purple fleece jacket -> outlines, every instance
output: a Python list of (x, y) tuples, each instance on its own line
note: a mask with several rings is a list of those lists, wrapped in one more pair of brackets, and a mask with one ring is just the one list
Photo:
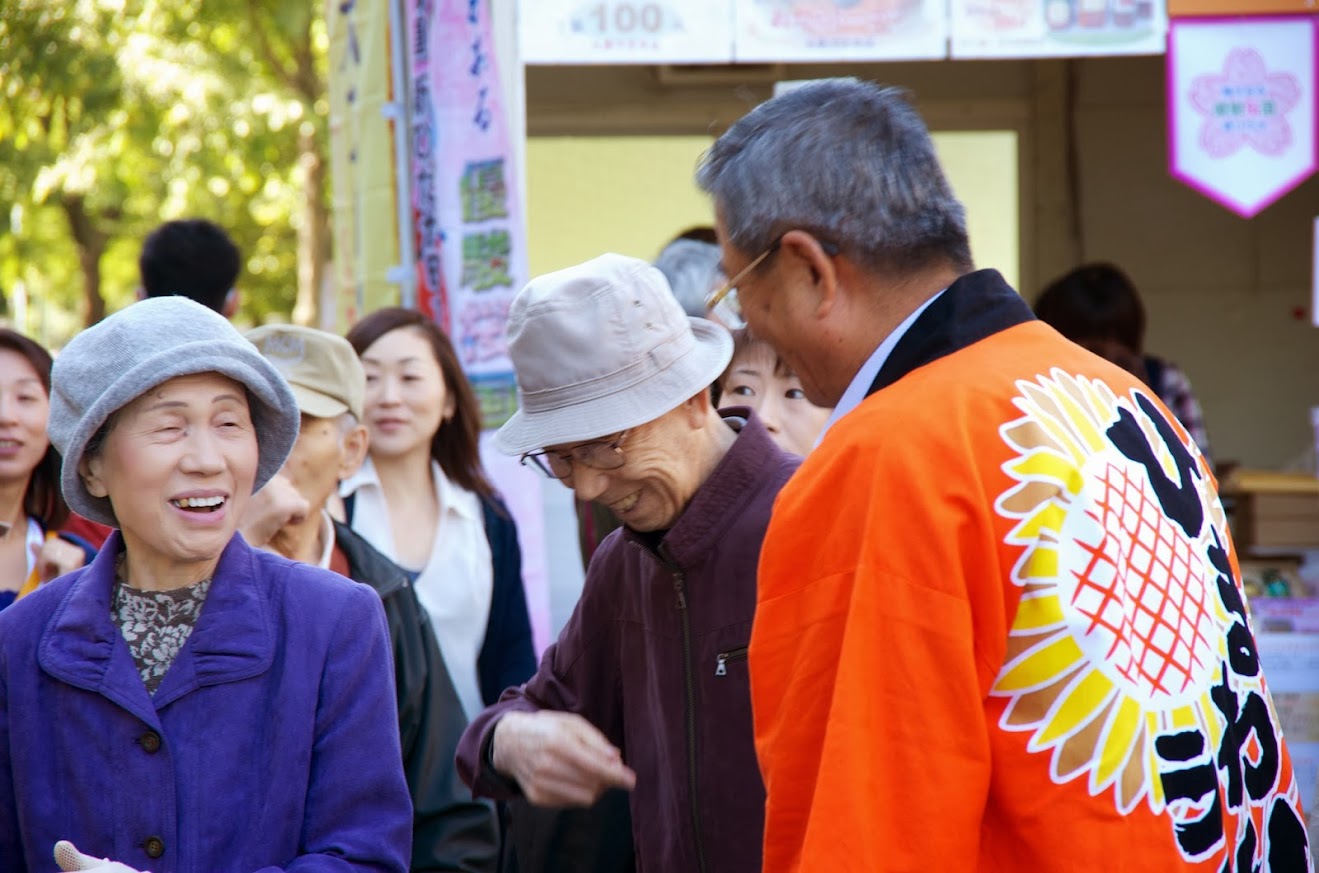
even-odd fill
[(507, 798), (517, 787), (486, 766), (485, 753), (496, 721), (507, 712), (549, 709), (581, 713), (619, 747), (639, 778), (630, 800), (638, 870), (671, 873), (759, 873), (765, 795), (754, 750), (746, 653), (756, 601), (756, 566), (774, 498), (801, 460), (778, 449), (760, 421), (746, 409), (735, 411), (748, 418), (733, 446), (693, 497), (675, 525), (656, 542), (624, 528), (610, 534), (593, 557), (579, 603), (555, 644), (546, 651), (537, 674), (523, 687), (511, 689), (470, 724), (457, 751), (460, 773), (479, 795)]

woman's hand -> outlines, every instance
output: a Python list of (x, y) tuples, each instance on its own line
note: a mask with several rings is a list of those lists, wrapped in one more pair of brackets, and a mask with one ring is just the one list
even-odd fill
[(62, 840), (56, 843), (54, 851), (55, 860), (61, 871), (68, 873), (75, 871), (94, 871), (94, 873), (150, 873), (150, 871), (139, 871), (126, 865), (106, 859), (92, 857), (82, 853), (70, 842)]
[(46, 538), (37, 557), (37, 564), (40, 580), (43, 584), (80, 567), (85, 564), (85, 554), (83, 550), (69, 542), (56, 536)]

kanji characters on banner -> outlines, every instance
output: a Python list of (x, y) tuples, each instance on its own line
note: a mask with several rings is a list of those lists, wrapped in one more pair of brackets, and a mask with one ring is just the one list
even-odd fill
[(1316, 18), (1311, 16), (1249, 19), (1175, 19), (1171, 27), (1167, 60), (1170, 169), (1173, 176), (1242, 216), (1250, 218), (1310, 176), (1316, 168)]
[(411, 80), (411, 175), (419, 307), (449, 332), (481, 404), (484, 428), (498, 427), (516, 409), (516, 387), (504, 340), (506, 316), (514, 295), (526, 282), (525, 230), (500, 78), (501, 73), (491, 29), (489, 4), (483, 0), (416, 0), (408, 3), (408, 68)]

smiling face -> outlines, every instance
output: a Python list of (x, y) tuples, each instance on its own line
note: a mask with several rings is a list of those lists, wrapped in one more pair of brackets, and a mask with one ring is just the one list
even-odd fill
[[(601, 502), (609, 506), (622, 523), (637, 531), (663, 530), (672, 527), (702, 483), (704, 476), (699, 445), (701, 416), (694, 404), (700, 401), (708, 411), (708, 396), (703, 393), (696, 400), (690, 401), (643, 426), (630, 429), (621, 446), (624, 464), (616, 469), (602, 471), (576, 463), (570, 476), (563, 480), (582, 500)], [(546, 447), (565, 455), (570, 454), (574, 443)], [(607, 440), (618, 435), (602, 437)]]
[[(158, 587), (177, 587), (209, 577), (222, 550), (230, 541), (253, 489), (260, 454), (244, 386), (216, 372), (176, 377), (152, 389), (118, 411), (99, 451), (84, 458), (79, 470), (91, 495), (109, 498), (123, 534), (130, 568), (142, 567)], [(135, 581), (133, 568), (128, 583), (144, 587), (145, 577)]]
[(454, 415), (455, 401), (447, 389), (440, 366), (430, 345), (418, 330), (406, 326), (386, 333), (364, 350), (361, 357), (366, 374), (365, 413), (370, 439), (370, 452), (373, 458), (398, 458), (411, 455), (428, 458), (432, 439), (443, 423)]
[(49, 445), (46, 430), (49, 408), (49, 397), (38, 374), (26, 357), (11, 349), (0, 347), (0, 483), (21, 485), (24, 489), (33, 471), (43, 458)]
[(720, 407), (749, 406), (757, 412), (776, 443), (785, 450), (803, 456), (812, 449), (831, 412), (830, 408), (815, 406), (807, 399), (798, 378), (765, 342), (753, 340), (738, 348), (721, 381)]

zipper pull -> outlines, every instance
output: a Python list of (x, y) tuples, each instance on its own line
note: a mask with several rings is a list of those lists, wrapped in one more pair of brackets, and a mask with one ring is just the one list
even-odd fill
[(683, 585), (683, 575), (675, 573), (673, 577), (674, 582), (674, 586), (677, 602), (677, 606), (679, 610), (685, 610), (687, 607)]
[(717, 657), (717, 664), (715, 672), (715, 676), (725, 676), (727, 672), (726, 664), (728, 656), (727, 653), (719, 653)]

